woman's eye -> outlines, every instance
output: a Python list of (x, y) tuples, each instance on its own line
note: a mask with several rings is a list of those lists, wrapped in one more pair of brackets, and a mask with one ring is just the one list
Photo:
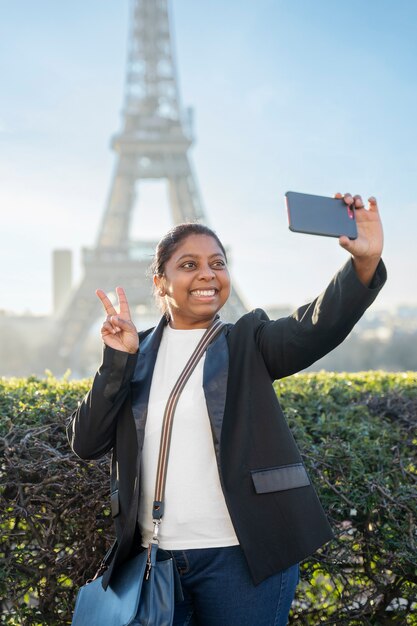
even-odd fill
[[(212, 268), (217, 269), (221, 269), (225, 267), (226, 265), (225, 261), (221, 259), (214, 261), (210, 264)], [(194, 261), (187, 261), (187, 262), (182, 263), (181, 268), (186, 269), (193, 269), (197, 268), (197, 263)]]

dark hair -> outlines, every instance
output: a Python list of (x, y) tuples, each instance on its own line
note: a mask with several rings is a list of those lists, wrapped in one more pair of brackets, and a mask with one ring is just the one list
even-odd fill
[(155, 256), (151, 266), (152, 275), (163, 275), (165, 270), (165, 266), (177, 249), (182, 241), (191, 235), (204, 235), (212, 237), (217, 242), (227, 261), (227, 256), (223, 245), (215, 232), (203, 224), (191, 222), (179, 224), (170, 229), (157, 245), (155, 252)]
[[(213, 238), (219, 246), (227, 262), (227, 257), (225, 249), (215, 232), (208, 227), (202, 224), (194, 222), (187, 222), (178, 224), (169, 230), (162, 238), (157, 245), (154, 258), (150, 268), (152, 275), (162, 276), (164, 274), (166, 265), (181, 243), (184, 240), (191, 235), (205, 235)], [(154, 294), (158, 305), (166, 315), (166, 308), (164, 299), (159, 295), (158, 291), (154, 287)]]

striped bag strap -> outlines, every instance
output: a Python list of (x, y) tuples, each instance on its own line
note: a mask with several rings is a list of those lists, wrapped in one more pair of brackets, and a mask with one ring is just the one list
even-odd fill
[(170, 448), (174, 414), (180, 395), (199, 361), (210, 343), (218, 336), (225, 324), (217, 317), (203, 335), (184, 368), (179, 377), (170, 394), (165, 408), (160, 442), (160, 446), (154, 496), (154, 500), (152, 512), (154, 527), (154, 532), (153, 541), (157, 543), (159, 527), (164, 513), (164, 500), (168, 461)]

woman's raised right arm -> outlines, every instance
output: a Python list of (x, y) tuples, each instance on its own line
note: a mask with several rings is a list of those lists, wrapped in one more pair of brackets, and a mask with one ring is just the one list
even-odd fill
[(103, 361), (95, 376), (92, 387), (71, 417), (67, 430), (67, 435), (72, 449), (82, 459), (97, 459), (113, 448), (118, 414), (129, 393), (130, 383), (134, 373), (137, 359), (137, 353), (133, 354), (113, 349), (105, 345), (103, 355)]

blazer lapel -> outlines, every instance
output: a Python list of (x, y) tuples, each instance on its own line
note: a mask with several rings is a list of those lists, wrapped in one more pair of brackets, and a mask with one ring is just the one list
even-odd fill
[(226, 397), (229, 365), (229, 350), (224, 330), (207, 349), (203, 377), (203, 384), (207, 407), (212, 429), (215, 451), (218, 460), (220, 461), (220, 448), (221, 434)]
[[(203, 377), (203, 385), (208, 412), (214, 437), (216, 455), (220, 460), (220, 443), (227, 388), (229, 361), (229, 350), (224, 330), (207, 349)], [(135, 422), (138, 440), (138, 449), (140, 454), (143, 446), (148, 404), (153, 373), (163, 330), (167, 320), (163, 317), (154, 330), (141, 341), (139, 351), (138, 359), (132, 383), (132, 409)]]
[(138, 449), (140, 454), (143, 446), (144, 434), (146, 421), (148, 404), (152, 379), (154, 369), (158, 351), (164, 327), (166, 324), (166, 320), (163, 316), (155, 329), (140, 342), (138, 358), (131, 386), (131, 391), (132, 409), (135, 422), (138, 441)]

